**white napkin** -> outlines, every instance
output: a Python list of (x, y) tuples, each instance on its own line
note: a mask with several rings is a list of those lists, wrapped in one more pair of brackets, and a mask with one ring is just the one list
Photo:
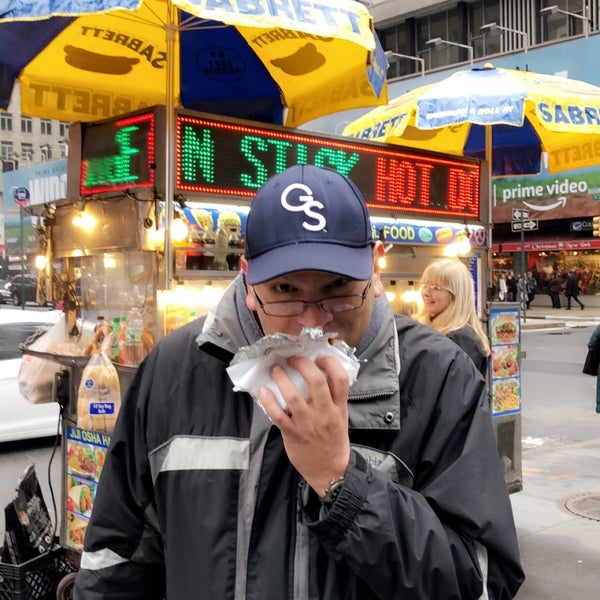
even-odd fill
[(299, 337), (285, 334), (276, 334), (263, 337), (254, 344), (240, 348), (234, 357), (227, 371), (236, 391), (249, 392), (259, 404), (258, 391), (264, 385), (271, 389), (281, 407), (287, 411), (287, 405), (277, 386), (270, 376), (270, 368), (277, 363), (284, 369), (304, 399), (308, 401), (308, 387), (300, 373), (288, 365), (287, 358), (294, 356), (303, 356), (314, 361), (317, 357), (327, 355), (337, 357), (347, 371), (350, 386), (357, 380), (360, 363), (354, 354), (355, 350), (342, 341), (334, 339), (336, 334), (324, 334), (321, 328), (304, 328)]

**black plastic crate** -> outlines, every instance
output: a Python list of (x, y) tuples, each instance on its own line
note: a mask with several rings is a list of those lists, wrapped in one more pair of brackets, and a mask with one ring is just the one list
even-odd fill
[(56, 600), (56, 588), (63, 577), (74, 570), (65, 557), (65, 551), (61, 546), (48, 553), (39, 556), (19, 565), (8, 564), (0, 562), (0, 600)]

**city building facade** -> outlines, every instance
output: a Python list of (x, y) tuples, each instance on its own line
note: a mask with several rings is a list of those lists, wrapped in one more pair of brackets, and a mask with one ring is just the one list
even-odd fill
[[(388, 75), (390, 100), (410, 90), (448, 77), (452, 72), (491, 63), (495, 66), (562, 76), (600, 86), (599, 54), (600, 50), (600, 0), (468, 0), (456, 2), (428, 0), (363, 0), (373, 16), (376, 29), (390, 64)], [(600, 293), (600, 238), (593, 236), (593, 217), (600, 214), (600, 165), (590, 168), (551, 174), (544, 167), (538, 176), (493, 178), (490, 202), (493, 226), (492, 238), (494, 278), (502, 271), (519, 273), (530, 269), (540, 282), (540, 292), (545, 291), (554, 274), (563, 275), (571, 268), (579, 273), (583, 293)], [(339, 134), (347, 124), (367, 111), (352, 111), (310, 124), (315, 128)], [(513, 221), (514, 209), (525, 209), (533, 215), (529, 229), (522, 235)]]
[[(30, 218), (25, 218), (23, 242), (20, 235), (22, 214), (22, 207), (16, 203), (11, 190), (12, 172), (27, 170), (34, 187), (30, 193), (42, 193), (38, 181), (66, 178), (66, 160), (68, 153), (69, 124), (61, 121), (28, 117), (21, 113), (19, 89), (17, 85), (7, 111), (0, 111), (0, 278), (5, 278), (29, 266), (39, 249), (39, 244)], [(57, 192), (53, 192), (51, 199), (58, 198)]]

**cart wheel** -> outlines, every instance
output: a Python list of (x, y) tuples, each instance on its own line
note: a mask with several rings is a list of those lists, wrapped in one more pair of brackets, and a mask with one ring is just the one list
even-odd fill
[(69, 573), (61, 579), (57, 587), (56, 596), (56, 600), (73, 600), (73, 592), (74, 582), (76, 577), (76, 573)]

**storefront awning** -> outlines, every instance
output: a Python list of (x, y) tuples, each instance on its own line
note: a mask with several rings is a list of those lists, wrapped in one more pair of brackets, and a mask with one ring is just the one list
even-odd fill
[[(547, 251), (560, 251), (589, 250), (600, 249), (600, 238), (586, 238), (582, 239), (572, 238), (563, 234), (559, 237), (551, 236), (536, 236), (535, 238), (525, 239), (523, 247), (524, 251), (532, 251), (536, 252)], [(521, 245), (520, 241), (515, 240), (493, 243), (493, 252), (517, 252), (521, 250)]]

